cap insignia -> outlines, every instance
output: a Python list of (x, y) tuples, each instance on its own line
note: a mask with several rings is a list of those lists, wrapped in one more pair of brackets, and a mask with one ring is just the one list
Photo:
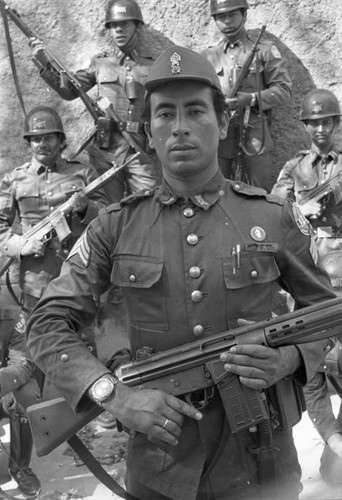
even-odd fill
[(311, 112), (314, 114), (320, 114), (324, 111), (323, 110), (322, 104), (319, 104), (317, 103), (315, 101), (311, 107)]
[(37, 118), (33, 118), (32, 124), (32, 128), (36, 130), (42, 129), (42, 130), (47, 128), (45, 120), (42, 120)]
[(171, 70), (172, 74), (180, 74), (181, 70), (179, 62), (181, 61), (181, 56), (175, 52), (170, 58), (171, 66)]

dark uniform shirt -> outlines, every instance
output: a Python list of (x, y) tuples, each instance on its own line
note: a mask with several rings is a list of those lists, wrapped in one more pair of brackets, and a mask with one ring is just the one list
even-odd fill
[[(157, 352), (236, 327), (238, 318), (255, 321), (271, 317), (276, 287), (280, 283), (292, 294), (299, 308), (334, 297), (326, 275), (315, 264), (316, 252), (305, 225), (295, 221), (291, 203), (267, 195), (263, 190), (226, 181), (219, 172), (207, 186), (205, 192), (186, 199), (178, 197), (165, 185), (107, 208), (89, 225), (86, 233), (76, 244), (63, 267), (61, 276), (52, 282), (30, 318), (28, 343), (35, 360), (51, 381), (61, 389), (72, 406), (77, 408), (88, 387), (98, 378), (108, 371), (100, 361), (91, 356), (70, 325), (75, 324), (81, 327), (91, 321), (96, 312), (96, 299), (103, 290), (113, 284), (122, 288), (128, 311), (128, 334), (133, 355), (143, 346), (150, 346)], [(141, 483), (169, 497), (181, 500), (195, 500), (206, 461), (213, 450), (217, 450), (222, 439), (224, 412), (221, 402), (217, 401), (205, 411), (203, 422), (199, 424), (190, 419), (185, 419), (181, 439), (176, 447), (160, 446), (150, 443), (145, 435), (136, 432), (130, 440), (127, 464), (128, 471)], [(257, 481), (256, 459), (247, 451), (251, 441), (250, 432), (229, 435), (221, 448), (222, 454), (211, 474), (214, 491), (230, 493), (232, 499), (239, 488), (253, 490)], [(290, 431), (281, 431), (277, 442), (282, 450), (276, 461), (280, 476), (298, 489), (299, 467)], [(327, 341), (298, 346), (303, 361), (302, 380), (312, 377), (324, 355)], [(232, 250), (241, 249), (238, 260)], [(204, 443), (210, 441), (209, 453)]]
[[(31, 256), (20, 257), (21, 250), (26, 240), (20, 232), (25, 233), (43, 219), (51, 214), (75, 193), (81, 190), (98, 177), (92, 168), (83, 165), (76, 161), (70, 162), (60, 158), (54, 167), (46, 167), (33, 158), (31, 162), (26, 163), (9, 173), (5, 174), (0, 187), (0, 250), (5, 256), (14, 257), (20, 261), (20, 282), (23, 292), (33, 296), (39, 298), (49, 281), (58, 275), (62, 263), (63, 247), (55, 236), (48, 241), (44, 256), (39, 258)], [(68, 246), (78, 238), (89, 222), (97, 215), (99, 208), (107, 204), (107, 200), (99, 190), (92, 195), (83, 219), (76, 215), (68, 216), (73, 236)], [(18, 215), (20, 226), (13, 225)]]

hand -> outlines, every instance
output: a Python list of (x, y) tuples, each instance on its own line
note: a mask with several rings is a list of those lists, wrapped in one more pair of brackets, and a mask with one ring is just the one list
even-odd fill
[(252, 100), (252, 93), (238, 92), (236, 98), (226, 98), (225, 101), (231, 111), (234, 111), (241, 108), (245, 108), (245, 107), (250, 105)]
[(26, 256), (33, 255), (39, 257), (43, 256), (45, 252), (45, 243), (39, 240), (27, 240), (24, 244), (20, 252), (21, 257), (22, 256)]
[(34, 55), (36, 55), (36, 53), (42, 50), (45, 50), (45, 47), (42, 41), (37, 38), (33, 37), (30, 37), (29, 41), (29, 45), (32, 50)]
[(323, 209), (321, 203), (318, 202), (313, 200), (310, 200), (305, 203), (301, 205), (300, 204), (300, 209), (303, 215), (307, 217), (313, 216), (316, 217), (320, 217)]
[(198, 421), (202, 419), (202, 414), (196, 409), (179, 399), (175, 397), (158, 390), (141, 390), (133, 389), (120, 383), (116, 387), (116, 393), (114, 398), (108, 402), (103, 403), (103, 407), (110, 412), (127, 428), (146, 434), (149, 440), (157, 444), (161, 442), (173, 445), (177, 445), (185, 415)]
[[(255, 390), (259, 390), (264, 389), (274, 384), (283, 378), (293, 373), (300, 366), (300, 354), (295, 346), (287, 346), (276, 348), (271, 348), (260, 345), (254, 345), (243, 344), (232, 347), (227, 353), (221, 354), (220, 359), (224, 363), (224, 369), (228, 372), (238, 375), (241, 382), (248, 387)], [(241, 326), (244, 324), (251, 324), (254, 322), (239, 319), (237, 323)]]
[(342, 459), (342, 436), (340, 433), (336, 433), (334, 434), (328, 438), (327, 443), (333, 452), (341, 459)]
[(85, 213), (88, 206), (89, 200), (86, 195), (82, 192), (78, 192), (78, 193), (73, 194), (69, 200), (70, 203), (74, 212), (81, 213), (81, 214)]

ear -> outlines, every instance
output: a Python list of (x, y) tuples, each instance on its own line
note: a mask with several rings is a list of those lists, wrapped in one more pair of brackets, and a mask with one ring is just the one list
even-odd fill
[(225, 112), (220, 116), (219, 123), (219, 134), (220, 140), (222, 140), (226, 138), (229, 125), (229, 120), (230, 120), (227, 112)]
[(151, 133), (150, 123), (146, 122), (145, 123), (144, 125), (146, 136), (147, 134), (149, 146), (151, 149), (155, 149)]

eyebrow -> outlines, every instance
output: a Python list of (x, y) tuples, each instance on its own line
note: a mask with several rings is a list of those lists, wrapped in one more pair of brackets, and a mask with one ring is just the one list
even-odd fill
[[(190, 100), (185, 103), (185, 107), (200, 106), (204, 107), (208, 107), (208, 103), (203, 99), (194, 97), (192, 100)], [(155, 112), (163, 108), (172, 108), (176, 107), (176, 103), (170, 103), (169, 101), (165, 101), (157, 104), (155, 108)]]

